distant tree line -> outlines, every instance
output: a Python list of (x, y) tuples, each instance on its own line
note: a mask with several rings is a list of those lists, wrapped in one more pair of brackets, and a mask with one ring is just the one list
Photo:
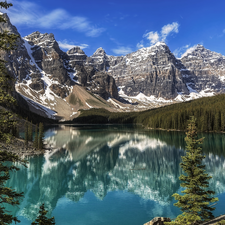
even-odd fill
[(193, 116), (197, 119), (196, 122), (197, 130), (203, 132), (215, 131), (219, 132), (221, 131), (225, 131), (225, 95), (221, 94), (213, 97), (202, 98), (188, 102), (180, 103), (171, 105), (156, 109), (145, 112), (140, 113), (138, 117), (136, 117), (136, 121), (148, 127), (156, 129), (156, 128), (169, 129), (181, 130), (185, 130), (187, 126), (188, 117)]
[(34, 137), (34, 141), (33, 138), (33, 126), (34, 126), (31, 121), (30, 123), (28, 120), (28, 118), (25, 123), (24, 131), (24, 135), (25, 145), (28, 146), (28, 142), (30, 141), (31, 143), (33, 140), (33, 147), (37, 149), (41, 150), (43, 149), (44, 133), (44, 127), (43, 123), (39, 123), (39, 127), (38, 128), (38, 124), (36, 124)]
[(225, 94), (221, 94), (211, 97), (207, 97), (203, 98), (182, 103), (173, 104), (171, 105), (149, 110), (140, 112), (110, 112), (105, 109), (100, 109), (80, 110), (81, 114), (72, 121), (75, 123), (106, 124), (140, 124), (145, 127), (154, 129), (179, 130), (186, 130), (188, 120), (190, 116), (194, 116), (197, 120), (196, 122), (197, 130), (203, 132), (209, 132), (214, 131), (216, 132), (225, 131)]

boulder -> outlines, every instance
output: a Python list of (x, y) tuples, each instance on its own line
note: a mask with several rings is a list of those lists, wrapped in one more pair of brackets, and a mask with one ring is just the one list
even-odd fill
[(164, 222), (171, 222), (170, 218), (162, 217), (155, 217), (155, 218), (151, 220), (151, 221), (144, 224), (145, 225), (164, 225)]

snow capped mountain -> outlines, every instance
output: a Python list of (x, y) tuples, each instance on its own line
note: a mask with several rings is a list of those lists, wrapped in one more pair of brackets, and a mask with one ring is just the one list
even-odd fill
[(167, 45), (163, 42), (158, 42), (153, 46), (139, 49), (135, 52), (122, 56), (111, 56), (107, 55), (104, 49), (99, 47), (90, 58), (79, 47), (75, 47), (65, 52), (61, 50), (53, 34), (43, 34), (37, 31), (23, 38), (19, 34), (16, 28), (11, 24), (7, 14), (3, 14), (8, 23), (0, 23), (0, 31), (7, 30), (20, 36), (17, 42), (18, 48), (8, 53), (2, 51), (1, 56), (8, 62), (7, 67), (12, 76), (16, 78), (15, 88), (24, 98), (29, 104), (30, 110), (37, 112), (42, 115), (53, 118), (54, 114), (62, 118), (71, 119), (79, 114), (78, 109), (105, 108), (111, 111), (135, 111), (158, 107), (176, 102), (185, 101), (225, 92), (225, 57), (218, 53), (206, 49), (201, 45), (197, 45), (190, 49), (179, 59), (174, 56)]
[(199, 92), (204, 90), (208, 90), (208, 92), (212, 92), (217, 93), (224, 92), (225, 86), (225, 57), (218, 53), (209, 50), (205, 48), (201, 45), (198, 45), (190, 51), (185, 53), (182, 57), (181, 60), (183, 64), (186, 68), (191, 73), (191, 77), (185, 81), (191, 88)]
[(137, 96), (140, 92), (147, 96), (155, 96), (156, 98), (161, 97), (165, 99), (174, 99), (177, 95), (178, 92), (184, 94), (188, 94), (187, 88), (183, 80), (182, 73), (183, 73), (181, 69), (183, 68), (182, 64), (175, 57), (170, 51), (168, 47), (165, 43), (158, 43), (151, 47), (139, 49), (138, 51), (129, 54), (121, 58), (120, 62), (116, 63), (113, 62), (108, 71), (115, 79), (118, 86), (123, 86), (121, 88), (126, 95), (131, 96)]
[(140, 96), (150, 103), (161, 102), (165, 102), (163, 103), (186, 101), (207, 96), (212, 96), (216, 94), (225, 92), (225, 57), (218, 53), (205, 49), (202, 45), (198, 45), (190, 49), (183, 55), (181, 59), (177, 59), (170, 51), (167, 45), (162, 42), (158, 42), (153, 46), (140, 49), (135, 52), (119, 57), (108, 56), (110, 66), (108, 70), (108, 73), (113, 76), (119, 89), (120, 96), (131, 102), (135, 102), (137, 99), (140, 100)]
[(1, 56), (8, 62), (7, 67), (12, 76), (16, 78), (15, 90), (21, 94), (28, 103), (30, 110), (53, 119), (56, 115), (60, 118), (71, 119), (79, 114), (78, 109), (89, 109), (94, 107), (99, 108), (105, 108), (112, 111), (115, 110), (113, 105), (105, 100), (109, 98), (118, 98), (118, 92), (113, 78), (107, 74), (96, 69), (90, 65), (83, 65), (83, 62), (87, 57), (79, 47), (73, 48), (66, 53), (61, 50), (53, 34), (43, 34), (37, 31), (23, 38), (19, 34), (16, 28), (11, 23), (6, 13), (4, 16), (8, 22), (4, 24), (0, 24), (0, 31), (7, 30), (20, 36), (17, 42), (18, 48), (8, 53), (2, 51)]

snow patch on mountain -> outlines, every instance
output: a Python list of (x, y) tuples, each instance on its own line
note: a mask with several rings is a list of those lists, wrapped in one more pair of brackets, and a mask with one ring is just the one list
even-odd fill
[(47, 117), (53, 119), (54, 119), (57, 114), (58, 113), (48, 108), (43, 105), (41, 105), (41, 104), (34, 101), (29, 98), (25, 97), (26, 96), (21, 95), (28, 103), (38, 111), (40, 111), (44, 112)]
[(161, 97), (157, 98), (154, 96), (153, 95), (149, 96), (149, 97), (140, 92), (138, 95), (134, 96), (129, 96), (125, 94), (123, 90), (122, 90), (124, 86), (121, 86), (117, 89), (119, 89), (119, 96), (132, 103), (133, 102), (135, 101), (133, 100), (137, 100), (141, 102), (156, 102), (171, 103), (174, 101), (172, 100), (167, 100)]
[(121, 108), (122, 109), (127, 108), (122, 106), (116, 102), (111, 98), (108, 98), (107, 102), (108, 102), (112, 104), (117, 108)]
[(30, 57), (32, 62), (40, 72), (42, 74), (42, 78), (40, 78), (44, 81), (45, 87), (45, 92), (41, 97), (42, 103), (43, 105), (47, 105), (48, 103), (47, 104), (46, 100), (50, 100), (55, 101), (55, 96), (54, 92), (51, 91), (49, 87), (54, 83), (55, 84), (59, 84), (58, 81), (52, 81), (44, 71), (40, 69), (32, 55), (32, 46), (28, 43), (28, 39), (27, 41), (25, 37), (24, 40), (24, 44), (27, 50), (28, 54)]

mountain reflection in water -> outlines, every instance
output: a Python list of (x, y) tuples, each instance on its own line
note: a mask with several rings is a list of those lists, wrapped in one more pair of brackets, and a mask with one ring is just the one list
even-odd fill
[[(12, 174), (10, 180), (7, 185), (15, 188), (17, 191), (24, 192), (24, 198), (22, 199), (20, 208), (13, 208), (15, 214), (22, 215), (30, 220), (34, 220), (38, 213), (40, 205), (44, 202), (48, 210), (50, 216), (60, 199), (65, 196), (67, 200), (74, 202), (78, 202), (83, 200), (86, 193), (91, 192), (102, 202), (108, 193), (116, 191), (122, 191), (122, 194), (130, 193), (139, 196), (141, 199), (155, 201), (158, 205), (171, 207), (170, 206), (173, 199), (171, 195), (176, 192), (180, 191), (180, 185), (179, 178), (181, 171), (179, 166), (185, 145), (184, 140), (185, 134), (176, 132), (148, 131), (120, 126), (92, 126), (88, 127), (80, 126), (62, 126), (49, 129), (46, 133), (46, 143), (56, 150), (47, 153), (43, 156), (29, 158), (28, 170), (22, 167), (20, 171)], [(225, 135), (215, 134), (206, 134), (204, 149), (206, 156), (205, 162), (209, 175), (213, 176), (213, 180), (210, 181), (210, 188), (220, 194), (225, 192), (225, 163), (223, 155), (225, 151), (223, 141)], [(217, 145), (217, 152), (211, 147)], [(151, 217), (158, 216), (162, 216), (151, 214)]]

